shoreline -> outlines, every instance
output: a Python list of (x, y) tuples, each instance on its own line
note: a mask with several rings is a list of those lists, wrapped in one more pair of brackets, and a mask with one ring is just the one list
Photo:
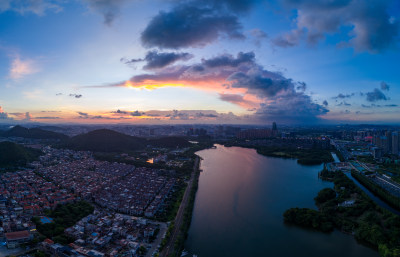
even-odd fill
[(361, 244), (378, 251), (380, 255), (386, 257), (394, 256), (400, 248), (399, 242), (391, 240), (400, 232), (397, 225), (400, 221), (400, 216), (397, 215), (381, 207), (376, 203), (360, 188), (349, 178), (343, 172), (333, 173), (323, 170), (317, 175), (322, 179), (334, 183), (334, 189), (328, 188), (322, 189), (314, 199), (319, 211), (307, 208), (291, 208), (285, 211), (283, 215), (285, 223), (326, 233), (330, 233), (335, 230), (351, 235)]
[(200, 174), (200, 166), (201, 158), (195, 154), (196, 156), (195, 162), (191, 176), (179, 209), (175, 219), (171, 224), (171, 229), (167, 229), (170, 231), (170, 238), (166, 240), (168, 241), (161, 251), (159, 256), (180, 256), (183, 250), (188, 231), (190, 226), (196, 193), (198, 188), (198, 181)]

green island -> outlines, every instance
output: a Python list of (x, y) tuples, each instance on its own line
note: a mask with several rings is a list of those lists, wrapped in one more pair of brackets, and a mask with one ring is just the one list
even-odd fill
[(315, 210), (306, 208), (292, 208), (285, 211), (283, 215), (284, 221), (287, 224), (295, 225), (328, 233), (334, 230), (335, 228), (345, 233), (352, 234), (361, 243), (378, 250), (381, 256), (386, 257), (395, 257), (400, 256), (400, 217), (387, 210), (382, 208), (375, 203), (342, 172), (330, 172), (325, 169), (319, 174), (322, 179), (327, 179), (334, 182), (334, 189), (326, 188), (320, 191), (314, 199), (319, 210)]

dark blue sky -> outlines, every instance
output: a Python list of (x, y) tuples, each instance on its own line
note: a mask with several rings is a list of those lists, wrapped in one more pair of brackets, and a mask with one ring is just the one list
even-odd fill
[(282, 0), (278, 1), (244, 0), (187, 0), (183, 1), (93, 0), (68, 1), (56, 0), (1, 0), (0, 8), (0, 122), (25, 122), (36, 121), (53, 123), (64, 122), (185, 123), (269, 123), (273, 120), (286, 123), (318, 123), (351, 122), (400, 123), (399, 27), (400, 2), (380, 0)]

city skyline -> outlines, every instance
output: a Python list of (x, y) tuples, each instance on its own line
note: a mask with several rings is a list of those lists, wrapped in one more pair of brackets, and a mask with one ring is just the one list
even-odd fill
[(55, 0), (20, 1), (8, 0), (0, 3), (0, 78), (0, 123), (23, 123), (32, 122), (55, 123), (117, 123), (140, 124), (196, 123), (271, 124), (274, 120), (280, 124), (378, 123), (399, 124), (400, 79), (398, 75), (400, 2), (396, 1), (361, 1), (353, 0), (331, 1), (322, 0), (310, 2), (290, 0), (274, 1), (193, 0), (181, 1), (101, 1), (87, 0), (66, 2)]

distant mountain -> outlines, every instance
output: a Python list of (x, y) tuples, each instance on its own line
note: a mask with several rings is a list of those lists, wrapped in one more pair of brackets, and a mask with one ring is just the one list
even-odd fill
[(53, 139), (64, 140), (69, 138), (66, 135), (59, 133), (45, 130), (37, 128), (26, 128), (18, 125), (16, 126), (15, 126), (9, 130), (2, 133), (1, 132), (1, 136), (6, 137), (19, 137), (37, 139)]
[(4, 168), (5, 167), (12, 167), (25, 166), (28, 162), (36, 160), (40, 155), (42, 151), (32, 148), (28, 148), (18, 144), (6, 141), (4, 142), (0, 142), (0, 167)]
[(148, 145), (156, 147), (174, 148), (179, 147), (185, 147), (190, 146), (190, 143), (185, 139), (177, 137), (166, 137), (148, 140), (148, 139), (131, 136), (111, 130), (105, 129), (98, 129), (84, 134), (78, 135), (67, 140), (62, 145), (62, 147), (78, 150), (86, 150), (98, 152), (113, 152), (132, 151), (144, 149)]
[(48, 125), (44, 125), (42, 126), (37, 126), (36, 128), (49, 131), (64, 131), (68, 130), (67, 128), (55, 126)]

